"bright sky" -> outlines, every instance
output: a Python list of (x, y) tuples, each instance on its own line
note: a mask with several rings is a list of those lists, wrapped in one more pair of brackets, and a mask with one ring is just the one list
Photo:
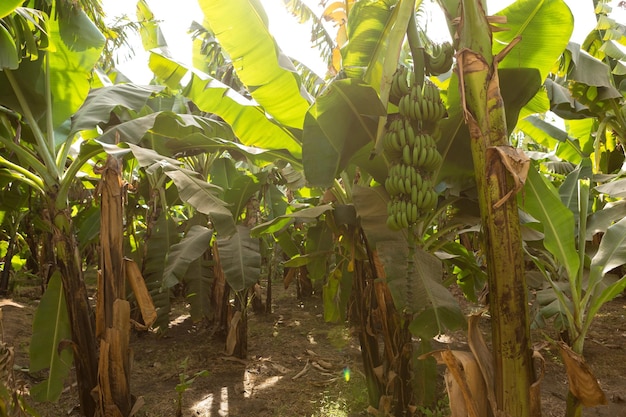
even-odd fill
[[(186, 63), (191, 63), (191, 38), (187, 31), (192, 21), (202, 22), (202, 14), (196, 0), (178, 0), (174, 1), (148, 0), (149, 5), (156, 18), (162, 21), (161, 28), (174, 59)], [(284, 53), (301, 61), (318, 73), (323, 76), (326, 70), (315, 49), (302, 47), (308, 44), (310, 37), (310, 25), (300, 25), (285, 9), (282, 0), (261, 0), (270, 20), (270, 29)], [(592, 0), (565, 0), (572, 11), (576, 23), (572, 41), (582, 43), (583, 39), (595, 25)], [(119, 64), (118, 68), (133, 81), (139, 83), (147, 83), (152, 78), (147, 66), (147, 55), (139, 45), (136, 49), (136, 56), (132, 61)], [(103, 0), (104, 9), (111, 17), (125, 14), (135, 19), (135, 2)], [(489, 13), (493, 13), (507, 6), (513, 0), (487, 0)], [(626, 11), (618, 10), (619, 16), (618, 21), (626, 22)], [(314, 0), (308, 2), (315, 5), (319, 2)], [(613, 10), (617, 9), (615, 0)]]

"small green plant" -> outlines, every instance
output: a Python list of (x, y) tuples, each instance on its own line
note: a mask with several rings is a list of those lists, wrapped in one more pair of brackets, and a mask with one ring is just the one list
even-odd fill
[(182, 402), (183, 394), (191, 387), (195, 380), (199, 377), (205, 377), (209, 375), (209, 373), (207, 370), (203, 370), (196, 373), (191, 376), (187, 375), (188, 357), (186, 357), (179, 366), (182, 370), (179, 374), (179, 382), (176, 386), (175, 389), (178, 394), (177, 403), (177, 408), (176, 417), (182, 417)]
[(417, 415), (424, 417), (444, 417), (450, 415), (450, 410), (447, 396), (439, 399), (436, 405), (432, 408), (420, 406), (417, 407)]

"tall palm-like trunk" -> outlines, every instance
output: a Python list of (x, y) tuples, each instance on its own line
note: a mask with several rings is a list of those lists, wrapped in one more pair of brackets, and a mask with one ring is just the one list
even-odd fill
[(525, 167), (523, 156), (519, 156), (509, 144), (503, 101), (500, 93), (497, 69), (497, 58), (492, 55), (492, 38), (489, 23), (479, 0), (467, 0), (462, 2), (461, 20), (458, 28), (459, 42), (457, 61), (466, 122), (469, 128), (471, 139), (471, 147), (478, 192), (488, 273), (489, 294), (495, 367), (494, 389), (498, 409), (506, 415), (513, 417), (528, 417), (531, 411), (530, 400), (530, 387), (534, 379), (531, 356), (528, 315), (522, 244), (517, 204), (515, 194), (517, 185), (515, 166)]

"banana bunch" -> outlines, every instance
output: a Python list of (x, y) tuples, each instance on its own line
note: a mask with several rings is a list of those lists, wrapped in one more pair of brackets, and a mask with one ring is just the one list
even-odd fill
[(440, 97), (439, 88), (427, 78), (421, 86), (415, 83), (411, 77), (412, 72), (400, 66), (392, 81), (391, 95), (397, 95), (399, 114), (390, 117), (383, 140), (383, 149), (390, 162), (389, 172), (384, 185), (391, 198), (387, 207), (387, 226), (394, 231), (407, 228), (415, 224), (437, 205), (438, 198), (432, 179), (444, 159), (437, 149), (437, 142), (441, 136), (440, 120), (446, 116), (446, 110)]
[(393, 104), (397, 105), (401, 97), (409, 93), (410, 87), (413, 83), (414, 77), (414, 73), (404, 66), (400, 65), (397, 69), (393, 76), (391, 86), (389, 99)]
[(424, 125), (434, 125), (446, 115), (446, 110), (440, 97), (439, 90), (435, 84), (428, 80), (425, 80), (423, 87), (416, 84), (411, 86), (409, 94), (404, 95), (399, 101), (398, 105), (400, 114), (404, 117), (413, 120), (419, 121)]
[(436, 76), (448, 72), (451, 68), (453, 64), (454, 49), (451, 43), (445, 42), (442, 44), (432, 44), (432, 50), (430, 54), (425, 54), (425, 69), (428, 74)]
[(388, 207), (387, 226), (394, 230), (405, 228), (415, 223), (437, 203), (437, 194), (434, 190), (430, 175), (442, 163), (442, 157), (437, 148), (435, 140), (430, 134), (415, 131), (412, 120), (400, 117), (390, 122), (383, 140), (384, 149), (392, 162), (388, 175), (384, 185), (391, 198)]

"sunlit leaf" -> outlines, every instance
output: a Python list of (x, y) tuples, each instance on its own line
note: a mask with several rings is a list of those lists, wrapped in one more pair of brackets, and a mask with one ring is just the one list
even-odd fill
[(0, 18), (2, 18), (10, 14), (11, 13), (21, 5), (24, 1), (22, 0), (3, 0), (0, 4)]
[[(521, 40), (502, 60), (498, 65), (499, 68), (535, 68), (539, 70), (541, 80), (545, 79), (568, 43), (573, 29), (573, 17), (569, 8), (563, 0), (518, 0), (496, 14), (508, 17), (506, 23), (499, 25), (507, 30), (493, 33), (494, 44), (492, 53), (497, 54), (520, 35)], [(550, 38), (550, 42), (545, 41)]]
[(105, 41), (104, 37), (94, 24), (82, 10), (75, 8), (71, 15), (65, 16), (58, 14), (58, 19), (50, 19), (49, 24), (49, 35), (50, 43), (49, 50), (50, 86), (53, 104), (53, 118), (54, 126), (58, 126), (78, 110), (86, 98), (89, 92), (91, 75), (95, 64), (100, 57)]
[(247, 87), (253, 98), (276, 120), (284, 126), (303, 129), (304, 117), (310, 103), (302, 96), (297, 73), (288, 58), (283, 55), (269, 31), (267, 24), (268, 19), (259, 0), (242, 0), (218, 1), (200, 0), (199, 3), (209, 26), (232, 61), (238, 77)]

